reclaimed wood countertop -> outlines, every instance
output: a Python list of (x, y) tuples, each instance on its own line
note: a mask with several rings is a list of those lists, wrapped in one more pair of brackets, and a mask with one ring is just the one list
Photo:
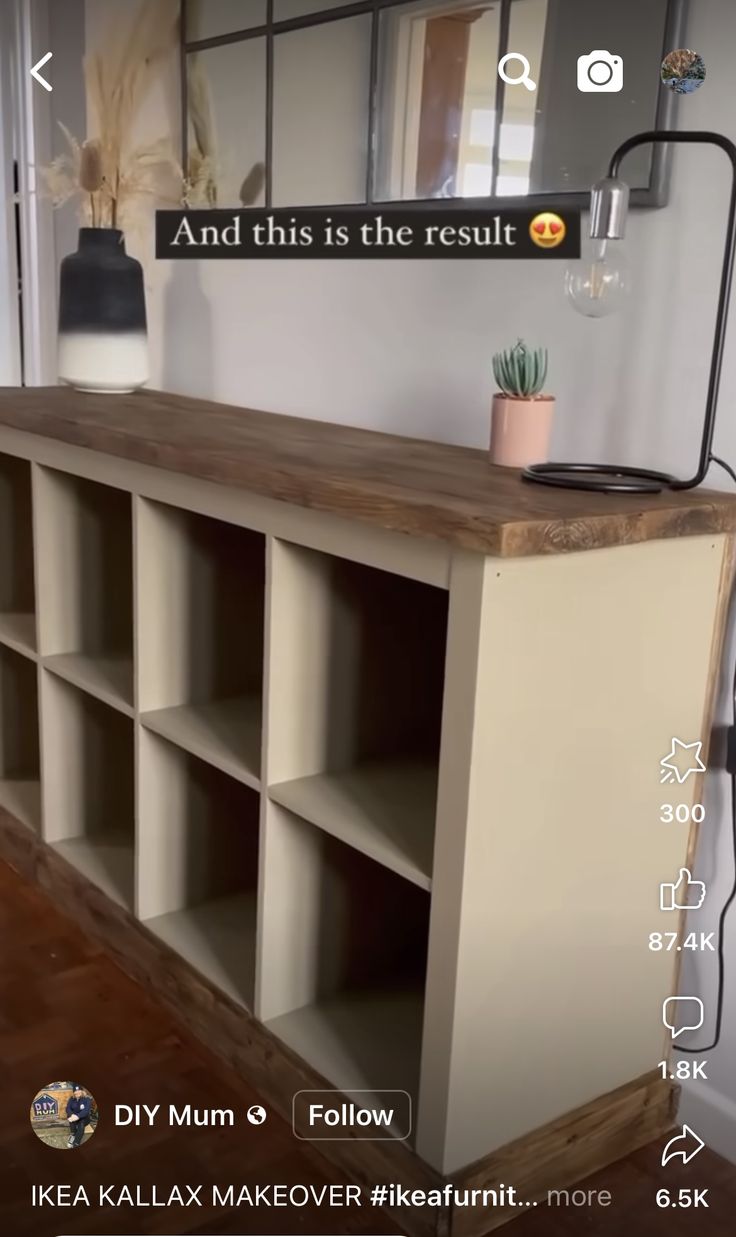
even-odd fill
[(657, 539), (736, 531), (736, 496), (704, 489), (649, 495), (605, 495), (523, 483), (517, 471), (491, 466), (485, 451), (402, 437), (318, 421), (255, 411), (149, 390), (129, 395), (82, 394), (66, 387), (0, 388), (0, 425), (118, 457), (413, 536), (436, 539), (470, 550), (504, 557), (562, 553)]

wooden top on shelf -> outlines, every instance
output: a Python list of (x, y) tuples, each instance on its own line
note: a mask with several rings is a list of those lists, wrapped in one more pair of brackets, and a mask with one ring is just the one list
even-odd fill
[(703, 489), (658, 495), (603, 495), (522, 483), (518, 472), (491, 466), (484, 451), (406, 438), (328, 423), (249, 410), (153, 391), (111, 396), (79, 393), (65, 387), (0, 389), (0, 425), (145, 464), (418, 537), (438, 539), (471, 550), (502, 556), (552, 554), (658, 539), (736, 530), (736, 497)]

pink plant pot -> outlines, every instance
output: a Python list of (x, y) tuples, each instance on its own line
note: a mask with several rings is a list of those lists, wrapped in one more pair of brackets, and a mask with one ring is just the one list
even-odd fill
[(496, 394), (493, 398), (491, 421), (490, 458), (492, 463), (506, 467), (523, 468), (532, 464), (546, 462), (548, 458), (555, 403), (554, 396), (539, 396), (532, 398), (514, 398)]

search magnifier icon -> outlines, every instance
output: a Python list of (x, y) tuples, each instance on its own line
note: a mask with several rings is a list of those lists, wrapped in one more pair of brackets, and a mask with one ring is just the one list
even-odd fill
[[(525, 55), (518, 53), (510, 52), (502, 57), (498, 65), (498, 74), (505, 83), (511, 85), (524, 85), (531, 93), (536, 89), (536, 83), (530, 78), (530, 63)], [(506, 66), (510, 61), (517, 62), (521, 70), (520, 74), (513, 76), (506, 71)]]

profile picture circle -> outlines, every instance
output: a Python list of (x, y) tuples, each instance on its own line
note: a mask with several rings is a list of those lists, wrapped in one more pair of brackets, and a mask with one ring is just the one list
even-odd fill
[(687, 94), (692, 93), (702, 85), (706, 76), (705, 64), (701, 56), (696, 52), (690, 49), (679, 49), (669, 53), (662, 62), (661, 71), (661, 79), (663, 84), (677, 94)]
[(85, 1086), (74, 1080), (52, 1082), (43, 1088), (35, 1095), (30, 1108), (31, 1129), (46, 1146), (61, 1150), (75, 1150), (89, 1141), (95, 1132), (99, 1116), (97, 1106), (93, 1096)]

